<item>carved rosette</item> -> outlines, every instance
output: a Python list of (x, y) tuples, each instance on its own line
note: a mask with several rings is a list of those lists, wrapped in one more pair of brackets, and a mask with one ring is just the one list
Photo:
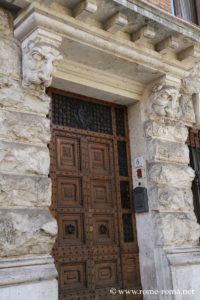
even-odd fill
[(43, 30), (42, 33), (37, 31), (31, 34), (22, 44), (22, 68), (23, 86), (33, 89), (42, 90), (51, 85), (53, 74), (57, 65), (58, 61), (62, 59), (59, 49), (58, 50), (61, 41), (52, 42), (54, 35), (51, 41), (50, 36), (46, 37)]

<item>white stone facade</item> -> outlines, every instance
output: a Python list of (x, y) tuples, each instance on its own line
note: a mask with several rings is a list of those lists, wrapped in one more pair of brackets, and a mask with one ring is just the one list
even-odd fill
[[(49, 109), (49, 99), (41, 85), (48, 84), (41, 70), (41, 82), (36, 82), (41, 88), (26, 86), (21, 81), (21, 54), (19, 42), (13, 36), (12, 15), (4, 10), (0, 9), (0, 22), (1, 26), (0, 35), (0, 60), (1, 64), (0, 85), (0, 160), (0, 263), (0, 296), (1, 300), (26, 299), (49, 299), (54, 300), (58, 298), (57, 283), (57, 272), (54, 265), (53, 259), (49, 256), (57, 234), (57, 223), (52, 217), (48, 208), (51, 202), (51, 182), (48, 177), (50, 161), (47, 145), (50, 139), (50, 124), (46, 116)], [(52, 64), (54, 56), (51, 56), (51, 62), (48, 61), (48, 83), (51, 81)], [(27, 85), (32, 82), (29, 75), (25, 75)]]
[[(113, 13), (105, 20), (101, 15), (107, 11), (106, 1), (82, 1), (79, 5), (66, 7), (61, 1), (53, 1), (47, 6), (41, 1), (23, 1), (19, 5), (25, 9), (15, 20), (13, 29), (13, 17), (10, 12), (0, 8), (0, 193), (0, 300), (58, 300), (57, 272), (50, 254), (57, 234), (57, 225), (49, 210), (51, 203), (51, 181), (48, 176), (50, 163), (49, 151), (47, 146), (50, 140), (50, 122), (48, 118), (50, 99), (44, 90), (49, 86), (67, 90), (100, 99), (128, 105), (131, 154), (134, 188), (139, 184), (135, 175), (134, 158), (141, 155), (144, 159), (144, 177), (141, 181), (142, 185), (147, 188), (149, 201), (149, 213), (136, 214), (142, 288), (146, 290), (173, 290), (194, 289), (195, 293), (189, 299), (200, 300), (200, 284), (197, 279), (200, 275), (200, 248), (199, 244), (200, 230), (194, 212), (191, 186), (195, 173), (189, 166), (189, 150), (185, 143), (189, 127), (199, 128), (200, 120), (200, 84), (198, 57), (184, 54), (188, 60), (182, 63), (183, 51), (176, 53), (167, 48), (165, 40), (158, 46), (155, 29), (143, 26), (132, 35), (130, 27), (132, 14), (141, 13), (142, 18), (153, 18), (153, 22), (180, 33), (181, 44), (190, 29), (189, 25), (176, 22), (172, 29), (167, 16), (163, 16), (162, 22), (142, 3), (138, 13), (136, 0), (128, 1), (113, 0), (108, 8)], [(188, 296), (157, 295), (153, 298), (145, 294), (144, 300), (180, 299), (185, 300)], [(198, 43), (199, 30), (193, 29), (193, 40)], [(166, 48), (164, 54), (158, 49)]]
[[(185, 143), (187, 136), (187, 127), (191, 121), (191, 128), (194, 121), (194, 113), (191, 94), (187, 95), (183, 94), (183, 89), (172, 86), (162, 84), (153, 88), (148, 88), (143, 101), (140, 106), (133, 105), (129, 110), (130, 137), (132, 137), (132, 156), (136, 156), (141, 152), (146, 159), (147, 169), (147, 178), (145, 184), (148, 189), (150, 212), (149, 216), (137, 215), (138, 231), (138, 239), (140, 249), (145, 248), (141, 252), (141, 256), (140, 261), (142, 269), (147, 271), (141, 275), (143, 281), (148, 288), (154, 290), (179, 290), (192, 289), (197, 292), (193, 295), (189, 295), (191, 299), (198, 299), (199, 295), (199, 284), (193, 277), (193, 272), (196, 274), (200, 271), (199, 259), (194, 262), (194, 255), (200, 256), (198, 251), (200, 227), (197, 222), (193, 206), (193, 196), (191, 190), (191, 184), (194, 177), (194, 171), (188, 166), (189, 162), (189, 150)], [(188, 295), (173, 295), (167, 294), (167, 296), (153, 296), (157, 299), (187, 299)], [(136, 135), (134, 131), (134, 125), (136, 122), (140, 129), (139, 134), (143, 135), (143, 139), (139, 145), (136, 144)], [(148, 275), (150, 269), (154, 272), (155, 278), (151, 279)], [(140, 120), (134, 120), (136, 114), (140, 114)], [(147, 295), (143, 299), (150, 299)], [(187, 101), (183, 100), (187, 96)]]

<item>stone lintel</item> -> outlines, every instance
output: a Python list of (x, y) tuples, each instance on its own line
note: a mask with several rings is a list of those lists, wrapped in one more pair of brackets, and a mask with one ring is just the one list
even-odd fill
[(128, 25), (128, 21), (127, 16), (119, 12), (115, 14), (106, 21), (104, 26), (107, 31), (113, 33), (114, 33), (121, 30), (127, 26)]
[(113, 74), (113, 72), (111, 77), (110, 73), (88, 66), (65, 59), (58, 66), (57, 70), (54, 76), (53, 83), (54, 87), (75, 93), (82, 94), (87, 96), (101, 99), (107, 101), (116, 102), (123, 105), (132, 104), (136, 100), (141, 100), (143, 92), (145, 85), (138, 82), (138, 81), (126, 78)]
[(178, 39), (173, 36), (171, 36), (163, 40), (157, 44), (155, 46), (155, 50), (163, 54), (167, 53), (171, 51), (177, 50), (179, 47), (179, 43)]

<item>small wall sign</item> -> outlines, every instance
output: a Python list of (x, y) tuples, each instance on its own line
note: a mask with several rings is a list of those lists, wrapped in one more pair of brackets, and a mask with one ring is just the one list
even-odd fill
[(138, 156), (140, 157), (136, 157), (134, 161), (135, 168), (142, 168), (144, 165), (144, 160), (142, 156)]

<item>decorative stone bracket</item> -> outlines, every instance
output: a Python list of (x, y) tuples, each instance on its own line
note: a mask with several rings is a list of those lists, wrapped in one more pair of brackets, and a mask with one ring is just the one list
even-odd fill
[(158, 119), (162, 118), (181, 121), (185, 124), (196, 129), (200, 129), (200, 64), (197, 64), (188, 74), (188, 75), (181, 80), (181, 85), (180, 90), (176, 87), (169, 85), (165, 84), (161, 84), (154, 87), (151, 95), (149, 99), (148, 112), (151, 119)]
[(23, 86), (33, 89), (44, 89), (51, 85), (54, 69), (55, 71), (56, 64), (62, 57), (59, 51), (59, 47), (62, 41), (61, 37), (52, 33), (47, 32), (42, 29), (37, 29), (32, 33), (24, 40), (22, 42), (22, 68)]
[(173, 120), (177, 121), (178, 120), (190, 125), (195, 123), (195, 117), (193, 104), (192, 99), (192, 95), (184, 93), (184, 90), (181, 90), (181, 94), (176, 87), (164, 84), (161, 84), (154, 87), (152, 91), (153, 92), (149, 100), (148, 111), (150, 118), (157, 119), (164, 118)]

